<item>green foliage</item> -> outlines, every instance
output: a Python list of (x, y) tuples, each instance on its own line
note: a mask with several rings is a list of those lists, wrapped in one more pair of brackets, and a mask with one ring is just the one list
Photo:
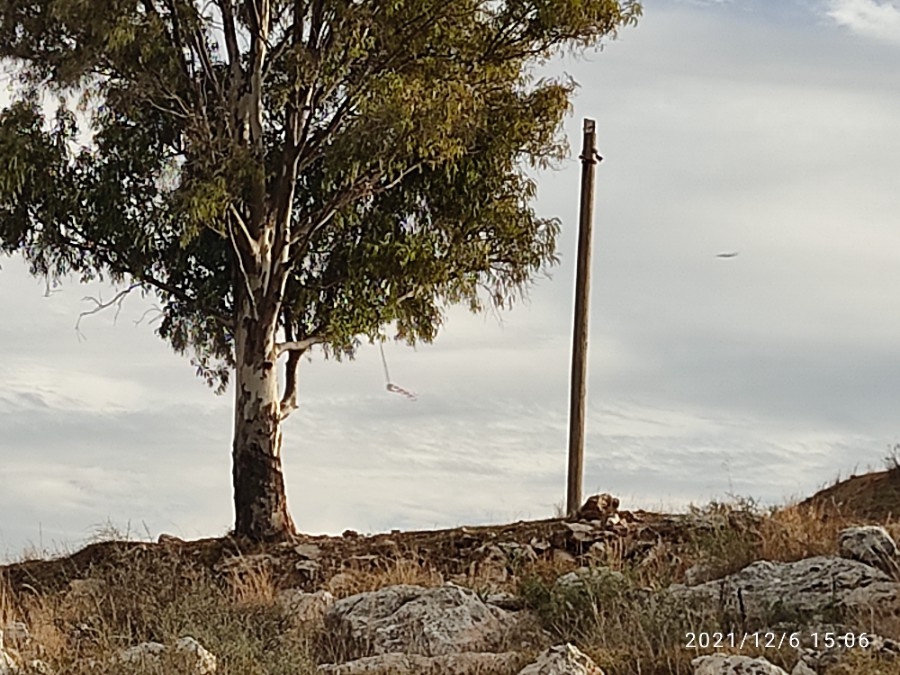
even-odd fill
[[(559, 129), (575, 85), (566, 79), (534, 81), (530, 68), (561, 50), (591, 47), (639, 17), (640, 6), (632, 0), (338, 0), (334, 2), (145, 0), (11, 0), (0, 7), (0, 58), (13, 61), (22, 82), (17, 98), (0, 115), (0, 245), (5, 253), (23, 252), (35, 273), (55, 278), (68, 274), (131, 283), (160, 296), (163, 315), (158, 331), (178, 352), (193, 351), (199, 374), (222, 386), (233, 363), (236, 325), (253, 314), (254, 327), (274, 326), (296, 340), (320, 335), (329, 353), (351, 355), (360, 336), (377, 339), (388, 323), (409, 343), (435, 338), (447, 304), (466, 303), (475, 312), (489, 304), (509, 306), (539, 272), (554, 263), (558, 221), (538, 217), (530, 206), (536, 187), (524, 172), (525, 166), (550, 166), (567, 152)], [(41, 96), (48, 91), (81, 97), (82, 113), (73, 113), (62, 100), (51, 115)], [(265, 26), (256, 19), (269, 9)]]

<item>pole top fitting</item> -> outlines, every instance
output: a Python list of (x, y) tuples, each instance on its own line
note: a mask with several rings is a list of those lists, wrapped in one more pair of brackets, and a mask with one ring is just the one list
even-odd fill
[(594, 133), (595, 131), (596, 123), (594, 119), (585, 118), (583, 121), (583, 131), (587, 133)]

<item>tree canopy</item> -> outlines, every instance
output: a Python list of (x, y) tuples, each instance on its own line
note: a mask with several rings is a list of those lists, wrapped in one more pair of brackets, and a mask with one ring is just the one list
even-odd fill
[[(223, 390), (232, 371), (258, 403), (237, 402), (247, 418), (272, 418), (269, 456), (277, 459), (277, 425), (296, 404), (296, 373), (300, 355), (315, 343), (333, 355), (352, 355), (361, 337), (378, 338), (389, 323), (408, 343), (435, 338), (447, 304), (466, 303), (474, 310), (510, 303), (540, 270), (553, 263), (559, 222), (537, 216), (531, 204), (536, 188), (525, 167), (550, 165), (567, 152), (560, 126), (575, 86), (568, 78), (535, 79), (533, 68), (561, 51), (592, 48), (638, 18), (641, 7), (632, 0), (5, 0), (0, 6), (0, 59), (12, 64), (18, 83), (15, 98), (0, 114), (0, 249), (24, 254), (36, 275), (109, 279), (160, 296), (162, 317), (157, 330), (178, 352), (191, 352), (203, 377)], [(287, 353), (284, 397), (273, 404), (267, 372)]]
[[(184, 0), (10, 0), (0, 10), (0, 57), (14, 60), (22, 83), (20, 98), (0, 115), (0, 240), (5, 251), (23, 251), (35, 272), (134, 282), (164, 299), (160, 332), (179, 352), (192, 347), (204, 364), (230, 365), (229, 325), (233, 318), (231, 242), (247, 227), (229, 228), (228, 222), (288, 218), (279, 244), (290, 267), (281, 324), (297, 338), (320, 336), (334, 351), (351, 352), (355, 335), (374, 335), (391, 320), (406, 339), (433, 339), (441, 320), (441, 302), (467, 302), (480, 308), (479, 286), (502, 304), (553, 256), (557, 223), (536, 217), (529, 204), (535, 186), (521, 170), (521, 161), (542, 164), (561, 157), (565, 147), (558, 130), (573, 87), (567, 80), (530, 82), (529, 66), (564, 47), (591, 45), (637, 17), (639, 5), (609, 1), (557, 0), (486, 2), (477, 0), (196, 2)], [(61, 98), (53, 119), (44, 120), (41, 95), (47, 91), (83, 96), (90, 112), (89, 125)], [(254, 104), (262, 108), (242, 120), (236, 110)], [(227, 367), (206, 371), (226, 378)]]

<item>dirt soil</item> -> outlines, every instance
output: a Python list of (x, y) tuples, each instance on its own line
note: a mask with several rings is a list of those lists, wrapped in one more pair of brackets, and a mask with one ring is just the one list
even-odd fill
[(832, 513), (851, 519), (866, 521), (888, 522), (900, 520), (900, 469), (894, 469), (850, 477), (822, 490), (800, 503), (800, 506), (820, 506), (825, 514)]

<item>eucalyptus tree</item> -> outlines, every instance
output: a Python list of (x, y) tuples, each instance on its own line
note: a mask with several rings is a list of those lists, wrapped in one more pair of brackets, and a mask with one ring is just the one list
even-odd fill
[(363, 339), (382, 340), (388, 325), (409, 344), (434, 339), (447, 305), (466, 302), (474, 312), (491, 305), (508, 306), (540, 271), (553, 263), (558, 221), (537, 216), (530, 203), (536, 189), (525, 167), (551, 164), (567, 150), (560, 127), (575, 86), (568, 78), (536, 79), (534, 68), (559, 52), (592, 49), (638, 18), (640, 7), (634, 0), (5, 0), (0, 5), (0, 56), (16, 75), (15, 96), (0, 114), (0, 245), (5, 253), (22, 252), (35, 276), (109, 280), (159, 297), (162, 315), (156, 331), (179, 353), (190, 353), (199, 373), (221, 392), (234, 377), (233, 483), (237, 534), (263, 540), (292, 534), (281, 467), (282, 423), (297, 406), (298, 367), (303, 353), (318, 344), (329, 357), (351, 356)]

